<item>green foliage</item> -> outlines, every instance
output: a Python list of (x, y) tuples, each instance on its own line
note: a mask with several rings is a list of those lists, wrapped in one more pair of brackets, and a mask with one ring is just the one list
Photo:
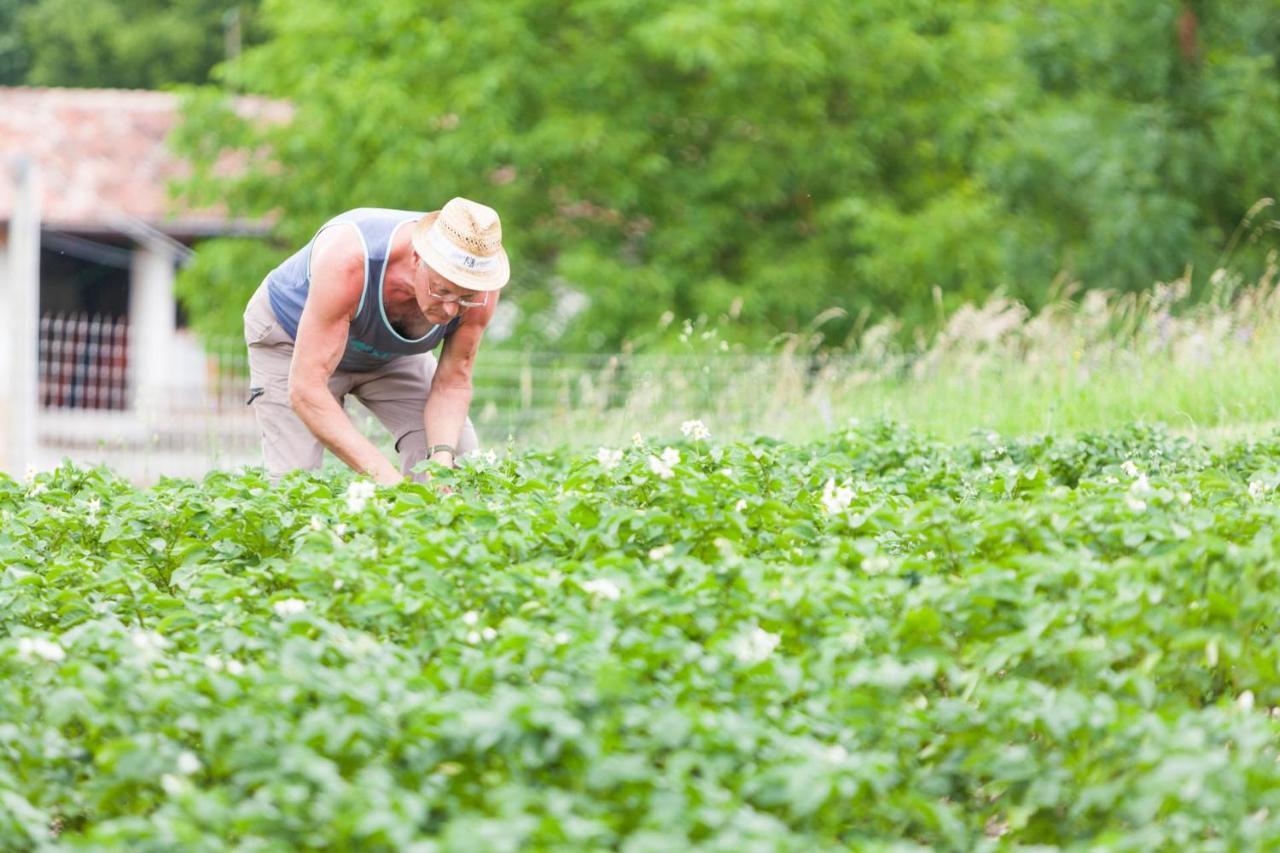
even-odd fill
[(29, 51), (21, 33), (18, 23), (23, 10), (33, 4), (36, 0), (0, 0), (0, 85), (18, 85), (24, 81), (30, 62)]
[(429, 484), (381, 488), (345, 476), (294, 475), (273, 488), (255, 471), (134, 489), (104, 471), (63, 468), (25, 483), (0, 480), (0, 848), (83, 847), (419, 850), (603, 849), (828, 850), (912, 844), (947, 850), (1041, 845), (1131, 849), (1262, 848), (1280, 833), (1278, 596), (1280, 435), (1217, 452), (1143, 428), (1064, 439), (982, 436), (948, 447), (889, 424), (871, 424), (805, 447), (774, 443), (643, 445), (597, 455), (527, 454), (478, 460)]
[(232, 329), (237, 340), (242, 333), (242, 317), (248, 300), (266, 275), (279, 261), (279, 252), (269, 244), (259, 240), (245, 238), (235, 239), (227, 238), (207, 243), (178, 277), (175, 286), (176, 294), (188, 312), (192, 328), (209, 338), (211, 344)]
[(4, 20), (5, 6), (20, 5), (26, 7), (14, 18), (21, 33), (21, 43), (28, 67), (22, 82), (33, 85), (96, 87), (160, 88), (179, 83), (205, 83), (213, 66), (226, 58), (225, 28), (231, 23), (227, 15), (239, 15), (240, 39), (246, 44), (258, 38), (256, 20), (257, 0), (230, 3), (225, 0), (109, 0), (16, 0), (0, 2), (0, 23)]
[[(263, 11), (273, 35), (232, 69), (249, 90), (290, 100), (298, 109), (293, 124), (250, 133), (206, 102), (192, 107), (204, 169), (186, 189), (195, 200), (227, 200), (241, 213), (284, 212), (279, 236), (297, 244), (336, 211), (359, 205), (434, 207), (456, 193), (483, 199), (502, 212), (515, 265), (515, 294), (527, 294), (524, 333), (537, 340), (557, 286), (583, 290), (592, 301), (559, 344), (609, 348), (647, 333), (667, 310), (682, 317), (730, 317), (737, 339), (756, 344), (804, 326), (833, 305), (847, 314), (827, 324), (828, 340), (840, 341), (861, 311), (902, 315), (910, 326), (934, 320), (934, 291), (948, 308), (1001, 287), (1037, 305), (1062, 271), (1092, 286), (1133, 290), (1174, 277), (1190, 262), (1207, 278), (1248, 209), (1277, 188), (1278, 168), (1269, 143), (1280, 129), (1280, 83), (1275, 66), (1280, 21), (1275, 0), (1197, 3), (1195, 44), (1179, 42), (1180, 7), (1137, 0), (1059, 0), (1041, 3), (811, 0), (802, 14), (776, 0), (712, 4), (514, 0), (449, 3), (276, 0)], [(265, 142), (277, 163), (231, 184), (211, 178), (212, 153), (225, 147), (257, 152)], [(1261, 226), (1236, 246), (1229, 261), (1257, 266)]]

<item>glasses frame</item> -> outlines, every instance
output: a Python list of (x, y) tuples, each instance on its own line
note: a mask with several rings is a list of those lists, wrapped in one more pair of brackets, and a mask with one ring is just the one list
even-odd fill
[[(479, 302), (465, 298), (460, 294), (448, 294), (442, 295), (435, 293), (432, 289), (429, 276), (426, 283), (426, 289), (429, 296), (442, 303), (449, 304), (455, 304), (461, 308), (481, 308), (487, 306), (488, 292), (470, 291), (474, 293), (483, 293), (483, 299)], [(428, 270), (430, 269), (425, 260), (419, 257), (418, 261), (421, 267)]]

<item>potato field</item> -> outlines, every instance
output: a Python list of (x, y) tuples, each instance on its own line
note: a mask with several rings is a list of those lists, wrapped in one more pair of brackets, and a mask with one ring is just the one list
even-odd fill
[(1270, 845), (1280, 833), (1280, 437), (1212, 448), (1145, 427), (1059, 438), (986, 435), (944, 445), (889, 422), (853, 426), (817, 443), (717, 442), (696, 422), (679, 441), (646, 437), (594, 453), (485, 453), (427, 483), (381, 488), (345, 473), (293, 474), (274, 487), (255, 469), (137, 488), (105, 470), (65, 467), (21, 481), (0, 477), (0, 850), (749, 851), (1066, 848), (1235, 850)]

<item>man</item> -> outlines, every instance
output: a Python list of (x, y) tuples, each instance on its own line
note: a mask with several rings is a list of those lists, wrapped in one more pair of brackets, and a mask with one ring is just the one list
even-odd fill
[[(243, 316), (250, 371), (250, 397), (261, 431), (265, 464), (273, 480), (294, 469), (317, 469), (326, 448), (355, 470), (386, 484), (397, 483), (424, 459), (451, 467), (456, 457), (476, 449), (479, 443), (467, 415), (472, 393), (472, 368), (481, 339), (509, 277), (509, 262), (501, 243), (501, 223), (494, 209), (456, 197), (437, 212), (426, 213), (376, 208), (351, 209), (325, 223), (308, 244), (270, 273), (250, 301)], [(348, 393), (361, 401), (392, 434), (400, 461), (399, 471), (350, 421), (342, 406)], [(438, 365), (431, 352), (443, 343)]]

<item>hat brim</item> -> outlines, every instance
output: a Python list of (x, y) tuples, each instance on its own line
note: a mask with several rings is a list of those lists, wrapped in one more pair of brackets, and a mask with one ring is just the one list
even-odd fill
[(499, 250), (499, 254), (495, 256), (499, 262), (495, 268), (486, 272), (480, 273), (449, 261), (433, 248), (426, 236), (432, 224), (439, 216), (439, 210), (423, 215), (415, 226), (412, 237), (412, 244), (419, 256), (437, 272), (458, 286), (471, 290), (485, 292), (500, 290), (509, 282), (510, 274), (509, 260), (504, 248)]

